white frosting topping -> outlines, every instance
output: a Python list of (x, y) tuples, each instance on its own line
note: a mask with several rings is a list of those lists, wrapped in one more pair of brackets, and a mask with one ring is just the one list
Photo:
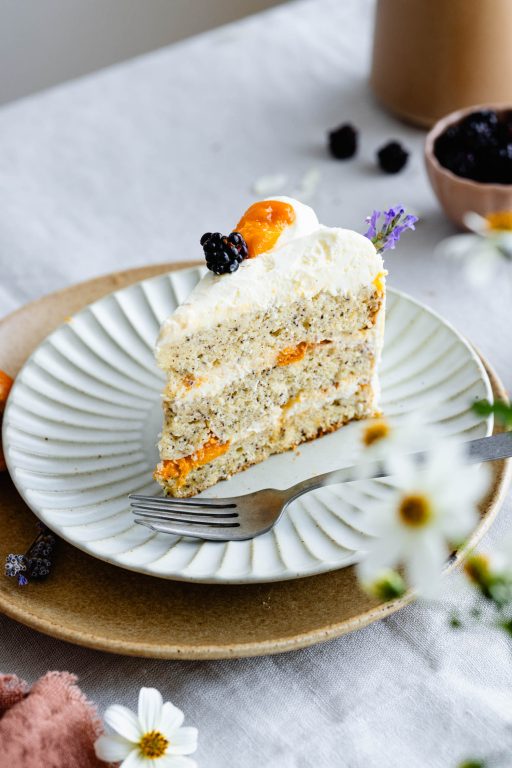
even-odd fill
[(291, 205), (294, 210), (295, 216), (294, 222), (283, 230), (272, 250), (273, 251), (292, 241), (306, 236), (316, 231), (320, 227), (318, 218), (314, 210), (309, 206), (293, 198), (282, 196), (270, 198), (274, 201), (285, 203)]
[(208, 272), (195, 287), (186, 301), (163, 323), (157, 345), (157, 354), (168, 344), (173, 344), (198, 331), (234, 319), (242, 313), (288, 303), (301, 298), (311, 298), (323, 290), (333, 295), (355, 293), (363, 286), (370, 285), (383, 268), (382, 259), (369, 239), (354, 231), (338, 228), (331, 228), (320, 225), (315, 213), (310, 207), (290, 198), (276, 197), (270, 199), (286, 202), (294, 207), (296, 217), (294, 223), (285, 229), (272, 249), (242, 262), (236, 273), (218, 276)]

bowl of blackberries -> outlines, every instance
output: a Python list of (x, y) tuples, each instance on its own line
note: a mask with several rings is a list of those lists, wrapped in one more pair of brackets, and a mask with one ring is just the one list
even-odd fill
[(512, 210), (512, 108), (500, 107), (476, 106), (454, 112), (438, 121), (427, 135), (425, 147), (426, 166), (432, 186), (445, 212), (454, 223), (465, 229), (464, 215), (471, 210), (484, 216), (490, 212)]

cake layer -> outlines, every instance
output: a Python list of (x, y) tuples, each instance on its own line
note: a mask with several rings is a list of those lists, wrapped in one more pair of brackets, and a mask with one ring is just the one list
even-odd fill
[(158, 349), (158, 363), (168, 374), (168, 390), (175, 394), (205, 383), (215, 377), (217, 371), (228, 369), (235, 375), (245, 375), (248, 363), (252, 370), (261, 370), (277, 364), (281, 353), (302, 343), (315, 344), (373, 327), (383, 303), (382, 286), (378, 283), (346, 295), (322, 293), (308, 299), (298, 299), (287, 305), (275, 306), (255, 312), (241, 312), (237, 318), (182, 339), (175, 345), (169, 343)]
[[(285, 410), (299, 409), (302, 403), (323, 400), (328, 396), (331, 400), (350, 397), (363, 385), (371, 383), (380, 346), (379, 329), (374, 328), (359, 334), (358, 342), (348, 346), (342, 343), (329, 342), (305, 348), (302, 359), (294, 360), (291, 350), (289, 365), (282, 356), (282, 364), (270, 369), (254, 372), (239, 380), (232, 380), (219, 392), (201, 394), (202, 387), (193, 399), (164, 399), (164, 426), (159, 447), (162, 459), (174, 459), (189, 455), (208, 441), (212, 434), (221, 443), (235, 440), (239, 437), (274, 426), (279, 423)], [(292, 350), (301, 352), (303, 348), (299, 345)]]
[(260, 432), (249, 434), (239, 440), (222, 444), (210, 439), (195, 455), (177, 462), (163, 460), (158, 466), (155, 478), (169, 495), (180, 497), (192, 496), (239, 471), (264, 460), (273, 454), (284, 452), (304, 442), (336, 429), (351, 420), (369, 417), (376, 415), (375, 394), (371, 386), (363, 386), (351, 397), (326, 402), (317, 396), (316, 402), (306, 409), (284, 413), (279, 423)]

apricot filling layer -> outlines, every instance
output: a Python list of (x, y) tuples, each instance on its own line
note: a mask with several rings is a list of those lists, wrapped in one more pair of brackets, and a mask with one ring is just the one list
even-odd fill
[(379, 293), (383, 293), (385, 285), (385, 279), (387, 272), (385, 271), (380, 271), (373, 280), (373, 284)]
[(205, 444), (192, 454), (178, 459), (160, 461), (154, 475), (163, 480), (174, 479), (178, 481), (178, 486), (183, 484), (187, 476), (192, 470), (205, 465), (227, 452), (231, 441), (222, 444), (216, 437), (212, 436)]
[(319, 346), (332, 343), (327, 339), (317, 343), (303, 341), (293, 347), (287, 347), (281, 350), (278, 354), (276, 362), (276, 366), (286, 366), (299, 361), (303, 359), (307, 351)]
[(281, 201), (268, 200), (255, 203), (246, 211), (236, 226), (236, 231), (242, 235), (247, 245), (249, 259), (273, 248), (284, 229), (294, 223), (296, 216), (293, 206)]
[(206, 377), (196, 377), (192, 374), (188, 374), (182, 378), (182, 383), (184, 387), (188, 390), (194, 387), (198, 387), (206, 381)]

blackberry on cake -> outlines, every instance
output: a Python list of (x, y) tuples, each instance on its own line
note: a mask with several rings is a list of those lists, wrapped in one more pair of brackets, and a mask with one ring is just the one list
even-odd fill
[(218, 275), (232, 273), (238, 269), (239, 264), (248, 254), (247, 246), (242, 236), (237, 232), (233, 232), (226, 236), (218, 232), (212, 233), (207, 232), (200, 238), (200, 243), (203, 248), (207, 266), (211, 271)]

